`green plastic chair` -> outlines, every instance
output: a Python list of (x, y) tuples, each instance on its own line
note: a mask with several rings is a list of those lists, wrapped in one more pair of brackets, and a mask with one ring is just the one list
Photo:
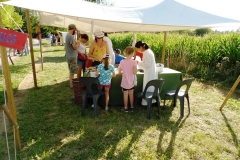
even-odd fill
[(85, 90), (81, 90), (82, 98), (82, 114), (84, 117), (84, 112), (87, 105), (87, 98), (89, 98), (89, 97), (93, 99), (94, 111), (94, 115), (96, 119), (98, 116), (98, 108), (97, 104), (98, 100), (99, 97), (105, 93), (100, 89), (100, 84), (98, 78), (90, 77), (80, 77), (79, 81), (80, 85), (80, 87), (83, 83), (86, 87), (86, 89)]
[[(179, 99), (180, 103), (180, 116), (183, 117), (184, 115), (184, 97), (186, 97), (188, 104), (188, 109), (190, 114), (190, 109), (189, 96), (188, 92), (192, 83), (194, 79), (195, 78), (189, 78), (184, 80), (179, 84), (179, 85), (176, 90), (171, 90), (166, 92), (164, 98), (164, 106), (165, 108), (165, 104), (166, 98), (167, 96), (174, 97), (173, 101), (173, 105), (175, 108), (176, 104), (176, 100)], [(182, 89), (180, 88), (184, 88), (182, 87), (186, 86), (186, 89)]]
[[(158, 107), (158, 114), (160, 117), (160, 102), (161, 100), (160, 95), (162, 88), (162, 87), (164, 83), (164, 79), (155, 79), (153, 80), (152, 80), (147, 83), (145, 88), (143, 92), (138, 92), (140, 93), (135, 94), (135, 105), (136, 103), (136, 99), (138, 98), (142, 98), (146, 100), (147, 104), (147, 118), (150, 119), (151, 115), (152, 103), (152, 99), (156, 99)], [(154, 92), (149, 92), (147, 91), (149, 87), (150, 87), (153, 86), (154, 88)]]

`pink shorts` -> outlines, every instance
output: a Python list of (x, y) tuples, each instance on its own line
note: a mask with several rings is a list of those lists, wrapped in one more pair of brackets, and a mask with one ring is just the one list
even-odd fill
[(100, 84), (100, 88), (107, 87), (105, 88), (110, 88), (111, 86), (111, 84), (107, 85), (104, 85)]

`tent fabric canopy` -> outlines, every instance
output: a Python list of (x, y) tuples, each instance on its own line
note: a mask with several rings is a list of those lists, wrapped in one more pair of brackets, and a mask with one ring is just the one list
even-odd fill
[(39, 1), (27, 0), (13, 0), (2, 3), (14, 6), (32, 10), (38, 11), (42, 25), (61, 27), (67, 28), (70, 23), (75, 23), (79, 30), (90, 32), (96, 29), (100, 29), (106, 32), (135, 31), (144, 31), (151, 32), (164, 31), (183, 30), (201, 28), (205, 28), (216, 27), (228, 23), (240, 23), (240, 21), (212, 14), (193, 8), (181, 3), (181, 0), (159, 0), (159, 2), (150, 6), (133, 8), (108, 6), (105, 6), (89, 2), (77, 0), (69, 0), (63, 3), (57, 0), (43, 0)]

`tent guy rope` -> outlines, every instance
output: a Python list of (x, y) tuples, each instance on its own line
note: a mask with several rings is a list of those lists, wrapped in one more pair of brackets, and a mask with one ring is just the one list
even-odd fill
[[(14, 99), (12, 86), (11, 77), (9, 69), (9, 66), (7, 58), (7, 54), (5, 44), (1, 43), (0, 48), (1, 57), (2, 65), (2, 71), (4, 79), (3, 78), (6, 95), (4, 96), (8, 98), (5, 98), (5, 103), (8, 106), (9, 110), (5, 107), (7, 106), (5, 105), (2, 107), (4, 111), (5, 114), (9, 119), (11, 122), (11, 118), (8, 117), (10, 117), (17, 123), (17, 119), (15, 105)], [(19, 133), (18, 127), (15, 126), (15, 128), (13, 128), (15, 144), (17, 144), (13, 147), (15, 147), (19, 150), (21, 149), (21, 145)], [(2, 28), (2, 16), (0, 11), (0, 28)], [(3, 33), (5, 33), (5, 29), (1, 29), (3, 30)], [(20, 48), (18, 45), (15, 49)], [(11, 116), (8, 116), (8, 113), (11, 115)], [(0, 7), (0, 9), (2, 8), (4, 7)], [(1, 3), (0, 5), (2, 6)], [(22, 34), (24, 33), (19, 33)], [(15, 47), (14, 45), (13, 48)], [(9, 32), (8, 30), (7, 32)], [(7, 113), (5, 112), (9, 112)]]
[(10, 155), (9, 146), (8, 139), (7, 130), (6, 123), (5, 114), (3, 110), (3, 114), (4, 126), (5, 132), (6, 142), (8, 155), (8, 159), (10, 160)]
[[(10, 154), (9, 145), (8, 138), (7, 129), (5, 115), (4, 109), (2, 112), (3, 114), (4, 127), (5, 131), (6, 142), (8, 155), (9, 160), (10, 160)], [(3, 69), (2, 71), (2, 76), (3, 74), (2, 83), (3, 88), (4, 92), (3, 90), (4, 98), (4, 103), (6, 106), (6, 93), (4, 79)]]
[[(3, 70), (2, 71), (3, 78), (2, 83), (3, 88), (4, 92), (3, 90), (4, 98), (4, 104), (5, 104), (3, 107), (2, 105), (3, 111), (3, 117), (4, 125), (5, 133), (6, 141), (8, 156), (9, 160), (10, 160), (10, 152), (8, 139), (7, 128), (6, 120), (5, 116), (7, 116), (6, 112), (5, 114), (5, 110), (8, 110), (7, 109), (6, 105), (7, 107), (6, 89), (4, 81), (4, 77)], [(15, 130), (14, 133), (14, 144), (15, 158), (16, 160), (16, 150), (15, 135)], [(11, 117), (13, 121), (14, 121), (10, 113), (9, 114)], [(4, 108), (5, 106), (5, 109)]]

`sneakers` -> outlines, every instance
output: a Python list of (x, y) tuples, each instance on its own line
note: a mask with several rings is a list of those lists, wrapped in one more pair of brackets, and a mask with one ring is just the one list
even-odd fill
[(130, 108), (131, 112), (134, 112), (134, 107), (132, 108), (131, 106), (131, 110)]
[(105, 107), (105, 111), (108, 111), (110, 109), (107, 107)]
[[(129, 112), (128, 108), (126, 108), (122, 107), (121, 110), (127, 112)], [(132, 112), (134, 112), (134, 107), (131, 107), (130, 110)]]
[(128, 108), (126, 108), (122, 107), (121, 110), (125, 112), (128, 112)]

